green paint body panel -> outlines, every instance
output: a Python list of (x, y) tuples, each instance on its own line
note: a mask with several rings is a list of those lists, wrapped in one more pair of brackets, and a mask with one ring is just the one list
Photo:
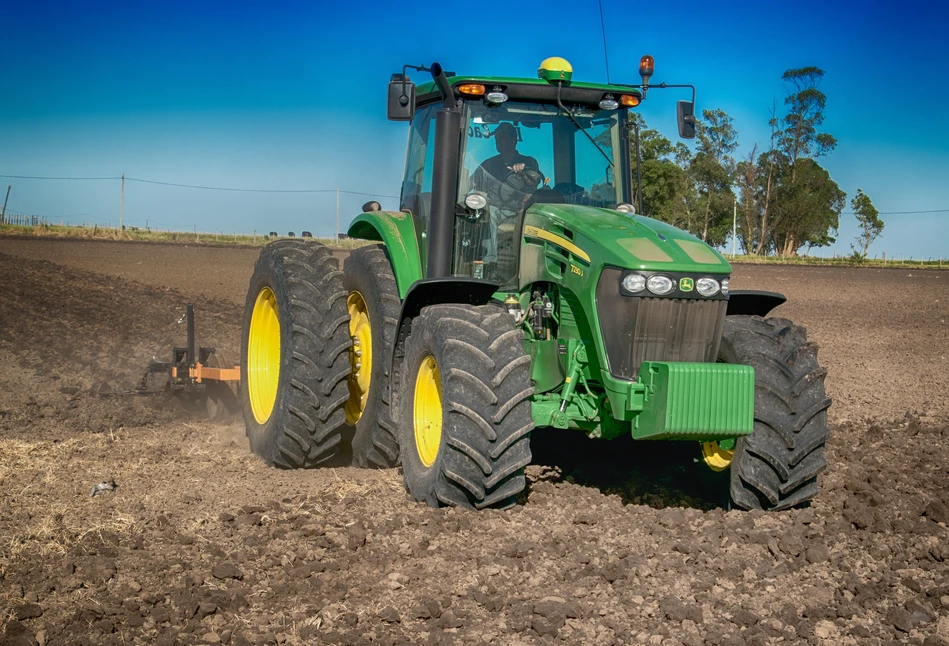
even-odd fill
[(646, 389), (644, 407), (633, 425), (633, 437), (637, 439), (674, 439), (708, 441), (752, 434), (754, 419), (754, 370), (750, 366), (710, 363), (643, 362), (640, 378)]
[[(590, 257), (590, 263), (572, 253), (568, 259), (581, 269), (611, 266), (642, 270), (677, 272), (693, 272), (714, 275), (729, 275), (732, 267), (723, 256), (696, 237), (663, 222), (642, 216), (629, 216), (613, 210), (573, 205), (551, 204), (535, 204), (529, 208), (525, 216), (525, 227), (534, 226), (568, 238), (577, 247)], [(546, 261), (550, 255), (554, 261), (563, 261), (564, 257), (560, 247), (552, 243), (525, 237), (524, 244), (542, 243), (544, 254), (528, 253), (526, 259), (522, 247), (521, 284), (552, 279)], [(594, 271), (584, 283), (595, 283), (600, 271)], [(634, 250), (636, 244), (641, 244), (646, 252), (637, 257)], [(581, 278), (576, 273), (570, 278)], [(578, 286), (582, 283), (569, 281)]]
[[(691, 234), (659, 221), (641, 216), (629, 216), (614, 210), (563, 204), (534, 204), (525, 213), (524, 227), (535, 227), (569, 242), (569, 249), (551, 240), (528, 235), (522, 236), (519, 271), (519, 290), (529, 293), (536, 283), (553, 283), (558, 286), (560, 313), (559, 342), (567, 348), (583, 342), (588, 346), (587, 359), (580, 373), (585, 378), (600, 385), (606, 394), (598, 403), (600, 426), (591, 435), (607, 438), (624, 434), (616, 429), (634, 427), (633, 437), (653, 437), (649, 424), (660, 424), (655, 433), (670, 438), (665, 419), (654, 414), (646, 419), (641, 418), (647, 399), (647, 386), (641, 381), (628, 381), (611, 375), (597, 315), (596, 287), (604, 267), (616, 267), (648, 271), (678, 272), (723, 277), (730, 275), (732, 267), (723, 256)], [(537, 396), (535, 424), (549, 426), (553, 415), (561, 428), (584, 428), (590, 421), (586, 415), (571, 421), (563, 418), (573, 410), (569, 406), (558, 416), (543, 397)], [(563, 361), (557, 375), (533, 375), (540, 395), (561, 389), (568, 371), (567, 358), (571, 354), (566, 349), (559, 355)], [(739, 395), (730, 393), (728, 384), (720, 393), (727, 402), (734, 402)], [(675, 438), (693, 437), (676, 426)], [(573, 398), (595, 399), (577, 389)], [(707, 437), (700, 425), (695, 430), (695, 438)], [(724, 367), (726, 373), (731, 369), (723, 364), (687, 364)], [(602, 421), (609, 419), (610, 428)]]
[(389, 255), (401, 299), (404, 299), (413, 283), (423, 277), (414, 221), (410, 213), (389, 211), (375, 211), (358, 215), (349, 226), (348, 234), (351, 238), (383, 242)]

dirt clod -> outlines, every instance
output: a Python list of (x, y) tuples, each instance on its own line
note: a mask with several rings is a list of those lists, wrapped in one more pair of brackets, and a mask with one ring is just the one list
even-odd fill
[(243, 579), (243, 574), (237, 566), (231, 563), (221, 563), (213, 566), (211, 570), (212, 576), (217, 579), (234, 579), (239, 580)]

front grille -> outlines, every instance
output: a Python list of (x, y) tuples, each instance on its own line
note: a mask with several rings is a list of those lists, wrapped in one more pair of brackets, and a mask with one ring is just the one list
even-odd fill
[(633, 380), (638, 377), (639, 367), (643, 361), (712, 362), (716, 360), (723, 329), (727, 300), (683, 299), (655, 297), (633, 297), (622, 295), (619, 289), (621, 271), (607, 268), (601, 276), (597, 289), (597, 309), (601, 332), (605, 343), (610, 372), (614, 377)]

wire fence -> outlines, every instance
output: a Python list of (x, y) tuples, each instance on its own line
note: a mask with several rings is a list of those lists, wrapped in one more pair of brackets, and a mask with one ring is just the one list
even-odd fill
[(34, 215), (8, 212), (4, 214), (4, 218), (0, 218), (0, 225), (25, 226), (31, 227), (44, 226), (51, 226), (48, 218)]

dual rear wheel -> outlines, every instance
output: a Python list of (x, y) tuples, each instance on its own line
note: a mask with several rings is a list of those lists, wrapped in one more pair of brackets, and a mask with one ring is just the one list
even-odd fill
[(322, 245), (287, 239), (264, 247), (255, 266), (245, 306), (241, 360), (240, 400), (251, 450), (272, 466), (283, 468), (313, 467), (328, 463), (337, 457), (342, 447), (345, 423), (345, 405), (349, 397), (347, 382), (350, 375), (348, 321), (346, 313), (346, 293), (343, 289), (336, 259)]
[[(492, 306), (451, 305), (426, 307), (411, 323), (411, 333), (403, 341), (402, 381), (390, 387), (390, 361), (401, 304), (389, 259), (381, 246), (356, 249), (347, 259), (342, 273), (329, 250), (315, 242), (281, 241), (267, 246), (256, 264), (245, 308), (242, 359), (241, 402), (251, 449), (271, 465), (284, 468), (309, 467), (338, 463), (350, 446), (353, 465), (387, 467), (402, 462), (407, 490), (414, 498), (434, 506), (451, 505), (473, 508), (512, 506), (525, 485), (524, 468), (530, 461), (529, 438), (533, 423), (530, 412), (530, 360), (523, 352), (522, 336), (505, 310)], [(391, 393), (403, 403), (394, 423)]]

